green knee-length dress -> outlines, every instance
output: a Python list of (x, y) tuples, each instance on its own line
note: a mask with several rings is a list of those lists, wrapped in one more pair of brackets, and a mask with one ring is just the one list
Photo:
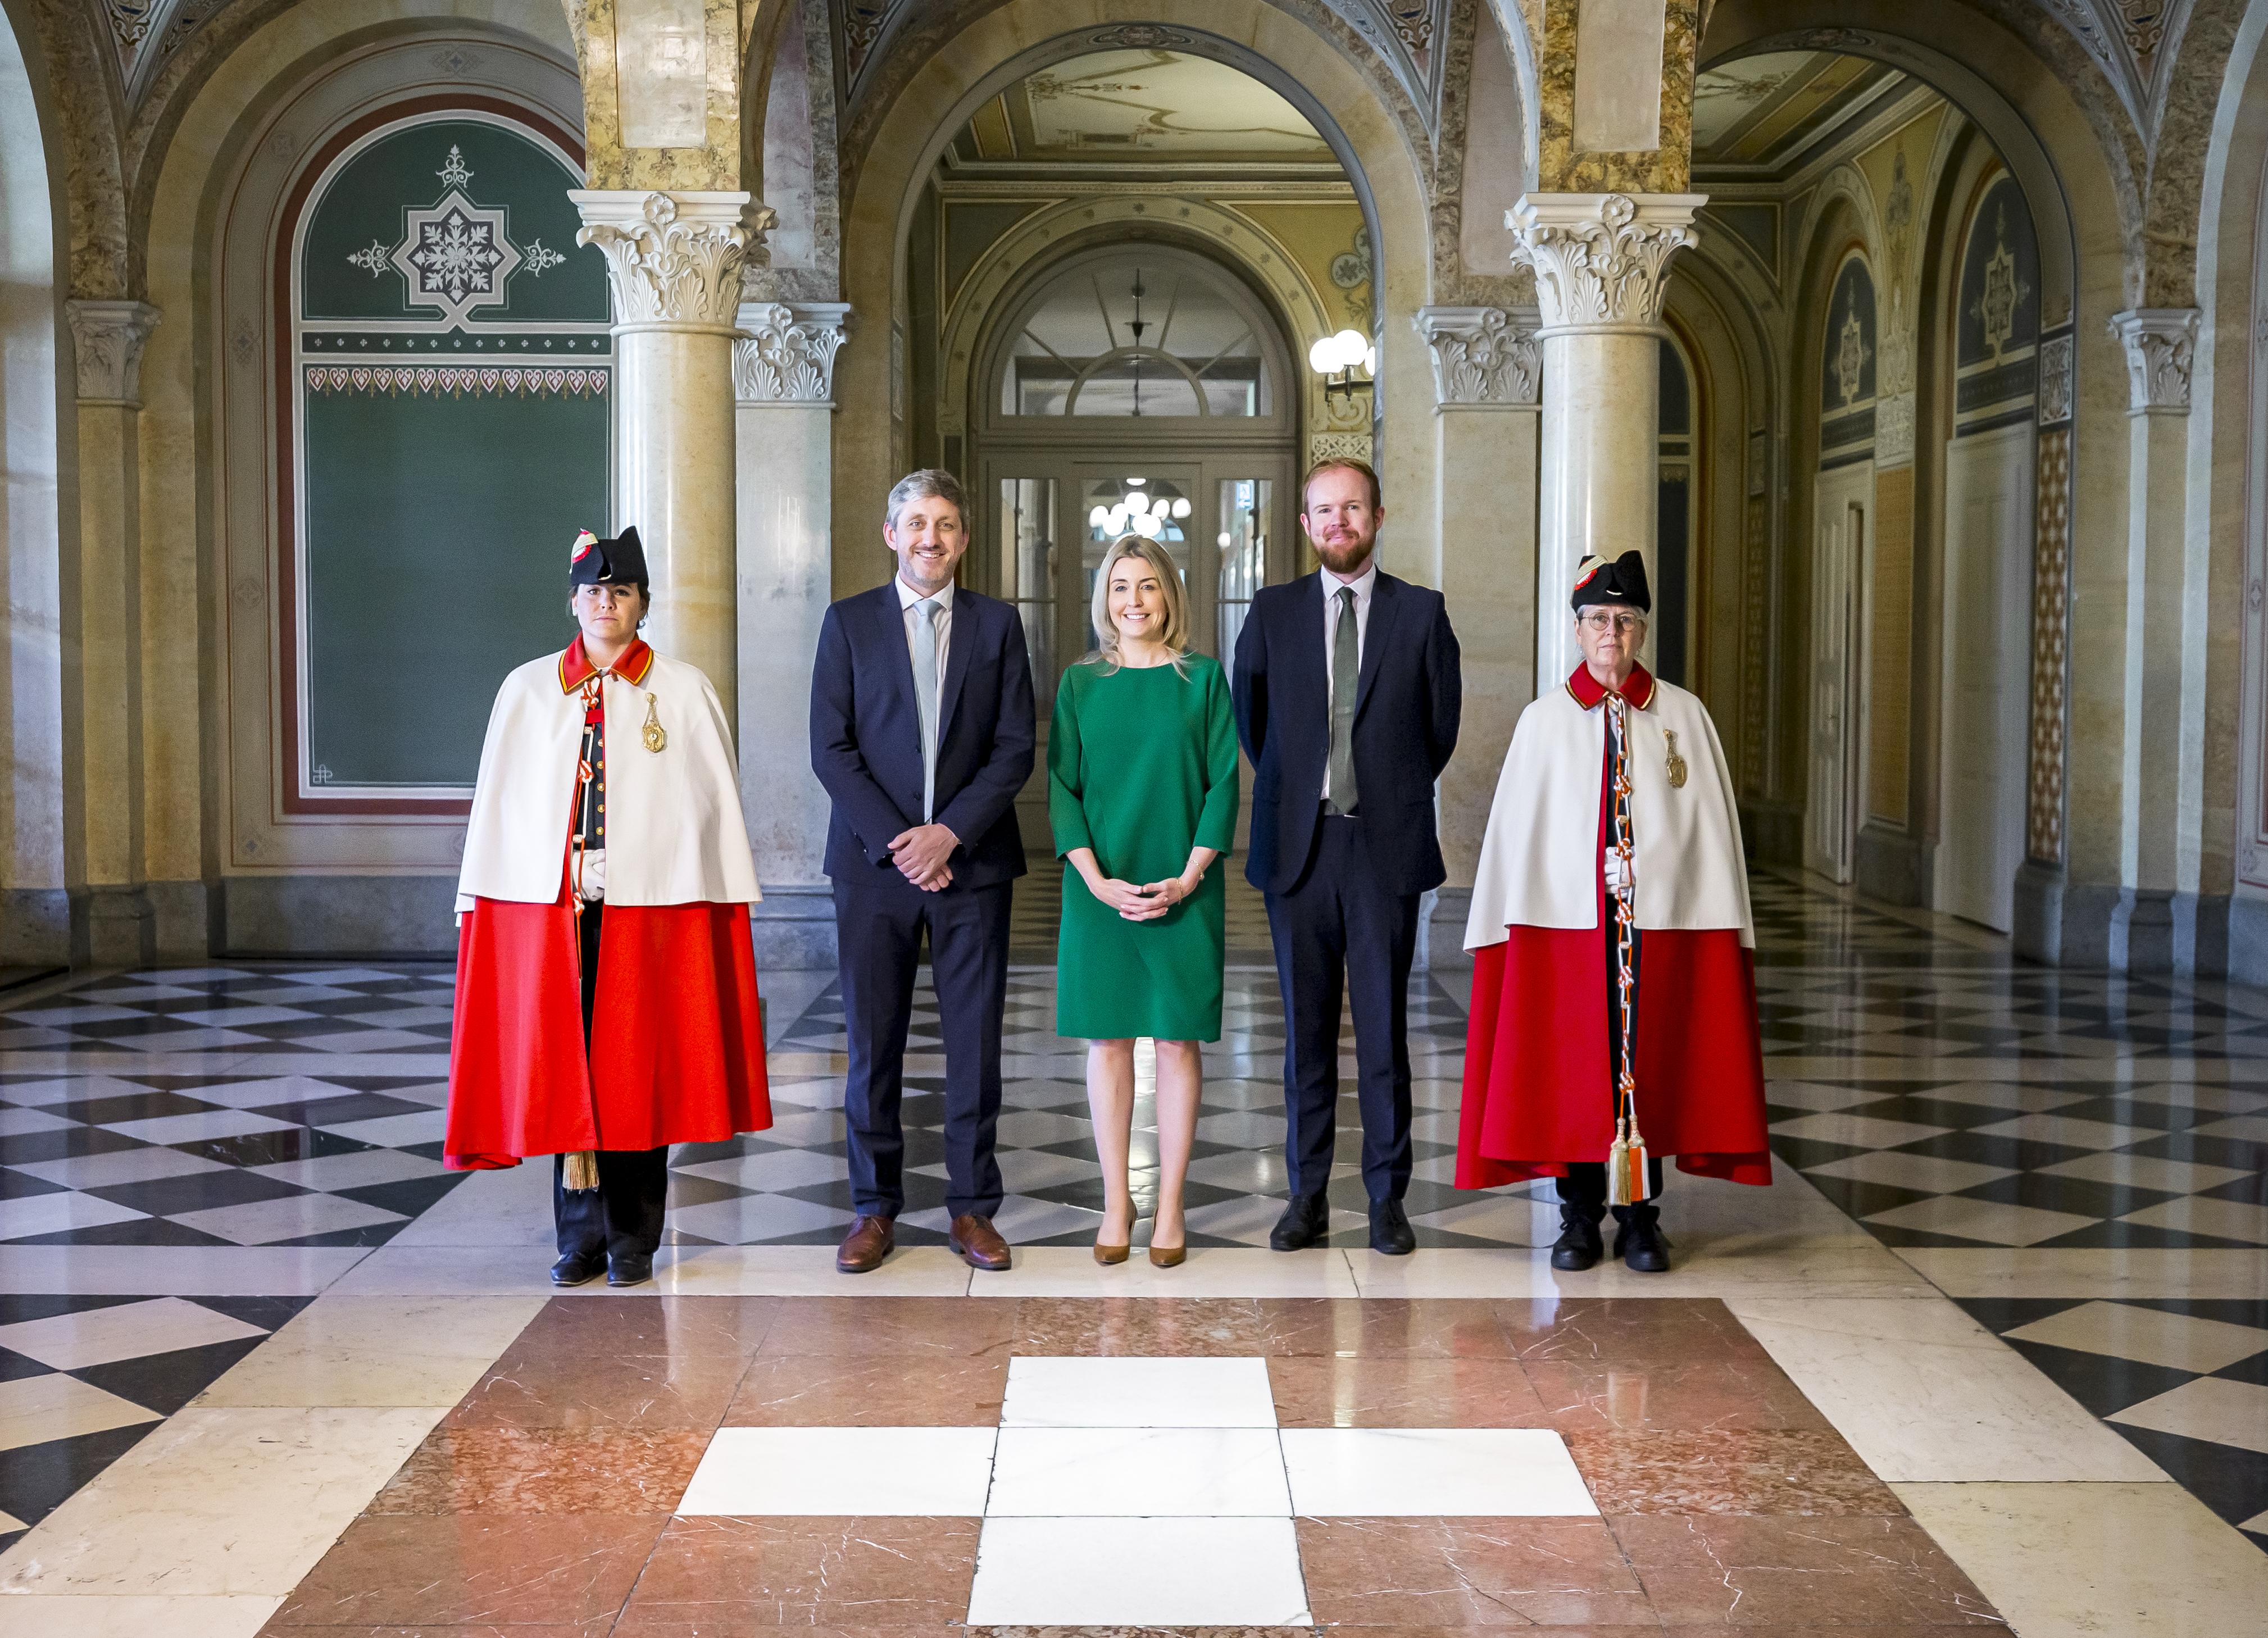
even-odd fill
[(1238, 751), (1227, 678), (1216, 660), (1189, 654), (1183, 677), (1172, 665), (1109, 670), (1085, 662), (1068, 668), (1057, 696), (1049, 750), (1050, 821), (1058, 857), (1081, 846), (1092, 848), (1105, 876), (1141, 885), (1180, 875), (1197, 844), (1219, 851), (1196, 892), (1156, 920), (1130, 922), (1094, 898), (1077, 868), (1064, 864), (1058, 970), (1058, 1032), (1071, 1037), (1216, 1041), (1220, 1037), (1223, 989), (1225, 876), (1238, 808)]

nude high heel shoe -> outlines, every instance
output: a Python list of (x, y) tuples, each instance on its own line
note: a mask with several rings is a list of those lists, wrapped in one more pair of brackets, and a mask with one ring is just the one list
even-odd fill
[(1126, 1262), (1130, 1253), (1130, 1236), (1139, 1219), (1138, 1203), (1130, 1201), (1129, 1242), (1125, 1244), (1108, 1245), (1099, 1242), (1093, 1247), (1094, 1259), (1099, 1265), (1114, 1266)]

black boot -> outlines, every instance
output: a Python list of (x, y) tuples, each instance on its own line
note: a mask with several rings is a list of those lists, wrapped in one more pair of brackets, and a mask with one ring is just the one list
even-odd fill
[(1652, 1273), (1668, 1271), (1670, 1266), (1668, 1252), (1669, 1243), (1659, 1228), (1660, 1208), (1647, 1201), (1628, 1206), (1617, 1206), (1611, 1208), (1619, 1227), (1613, 1251), (1632, 1271)]
[(1605, 1210), (1601, 1207), (1564, 1201), (1558, 1204), (1563, 1230), (1550, 1251), (1550, 1267), (1562, 1271), (1585, 1271), (1595, 1266), (1603, 1255), (1603, 1241), (1600, 1224)]

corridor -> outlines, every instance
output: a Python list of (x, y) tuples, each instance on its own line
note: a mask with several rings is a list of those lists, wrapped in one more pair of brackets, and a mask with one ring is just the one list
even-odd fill
[[(549, 1292), (545, 1169), (462, 1176), (438, 1165), (451, 977), (439, 965), (248, 963), (99, 975), (15, 990), (0, 1021), (0, 1627), (44, 1634), (556, 1631), (655, 1637), (804, 1627), (1545, 1626), (1902, 1630), (2007, 1620), (2020, 1632), (2229, 1632), (2257, 1617), (2268, 1567), (2268, 1000), (2219, 983), (2083, 976), (2016, 963), (1996, 936), (1778, 877), (1758, 877), (1759, 980), (1779, 1177), (1769, 1193), (1675, 1178), (1665, 1203), (1674, 1271), (1552, 1274), (1543, 1259), (1557, 1217), (1528, 1194), (1451, 1189), (1464, 996), (1446, 973), (1414, 983), (1419, 1253), (1395, 1261), (1364, 1250), (1359, 1182), (1343, 1177), (1332, 1247), (1284, 1257), (1263, 1249), (1281, 1181), (1280, 1013), (1271, 971), (1232, 966), (1226, 1037), (1209, 1059), (1185, 1267), (1098, 1268), (1087, 1256), (1100, 1201), (1075, 1044), (1055, 1037), (1038, 892), (1027, 894), (1010, 1010), (1001, 1228), (1020, 1248), (1012, 1274), (976, 1274), (943, 1250), (933, 1124), (909, 1098), (914, 1187), (898, 1254), (855, 1282), (830, 1267), (848, 1208), (841, 1149), (839, 1011), (826, 973), (769, 982), (775, 1128), (673, 1157), (671, 1238), (649, 1293)], [(942, 1066), (917, 1017), (909, 1094)], [(1232, 907), (1232, 954), (1258, 924)]]

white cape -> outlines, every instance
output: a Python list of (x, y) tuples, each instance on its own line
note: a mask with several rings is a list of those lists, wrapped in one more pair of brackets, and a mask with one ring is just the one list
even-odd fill
[[(730, 731), (716, 691), (698, 667), (656, 656), (638, 685), (610, 676), (605, 683), (607, 810), (606, 901), (610, 907), (753, 902), (761, 899), (744, 820)], [(562, 686), (562, 654), (515, 668), (500, 687), (484, 741), (463, 857), (456, 909), (469, 912), (474, 896), (518, 902), (552, 904), (562, 893), (583, 730), (581, 688)], [(666, 738), (661, 752), (649, 752), (642, 736), (650, 702)]]
[[(1468, 951), (1504, 942), (1507, 925), (1585, 930), (1598, 927), (1600, 798), (1608, 707), (1586, 709), (1563, 684), (1528, 705), (1519, 719), (1496, 791), (1476, 875), (1465, 940)], [(1636, 918), (1640, 930), (1697, 930), (1738, 928), (1743, 946), (1754, 947), (1753, 926), (1740, 826), (1732, 785), (1713, 723), (1697, 695), (1657, 679), (1646, 708), (1628, 710)], [(1687, 774), (1682, 788), (1670, 784), (1668, 735), (1673, 733)]]

